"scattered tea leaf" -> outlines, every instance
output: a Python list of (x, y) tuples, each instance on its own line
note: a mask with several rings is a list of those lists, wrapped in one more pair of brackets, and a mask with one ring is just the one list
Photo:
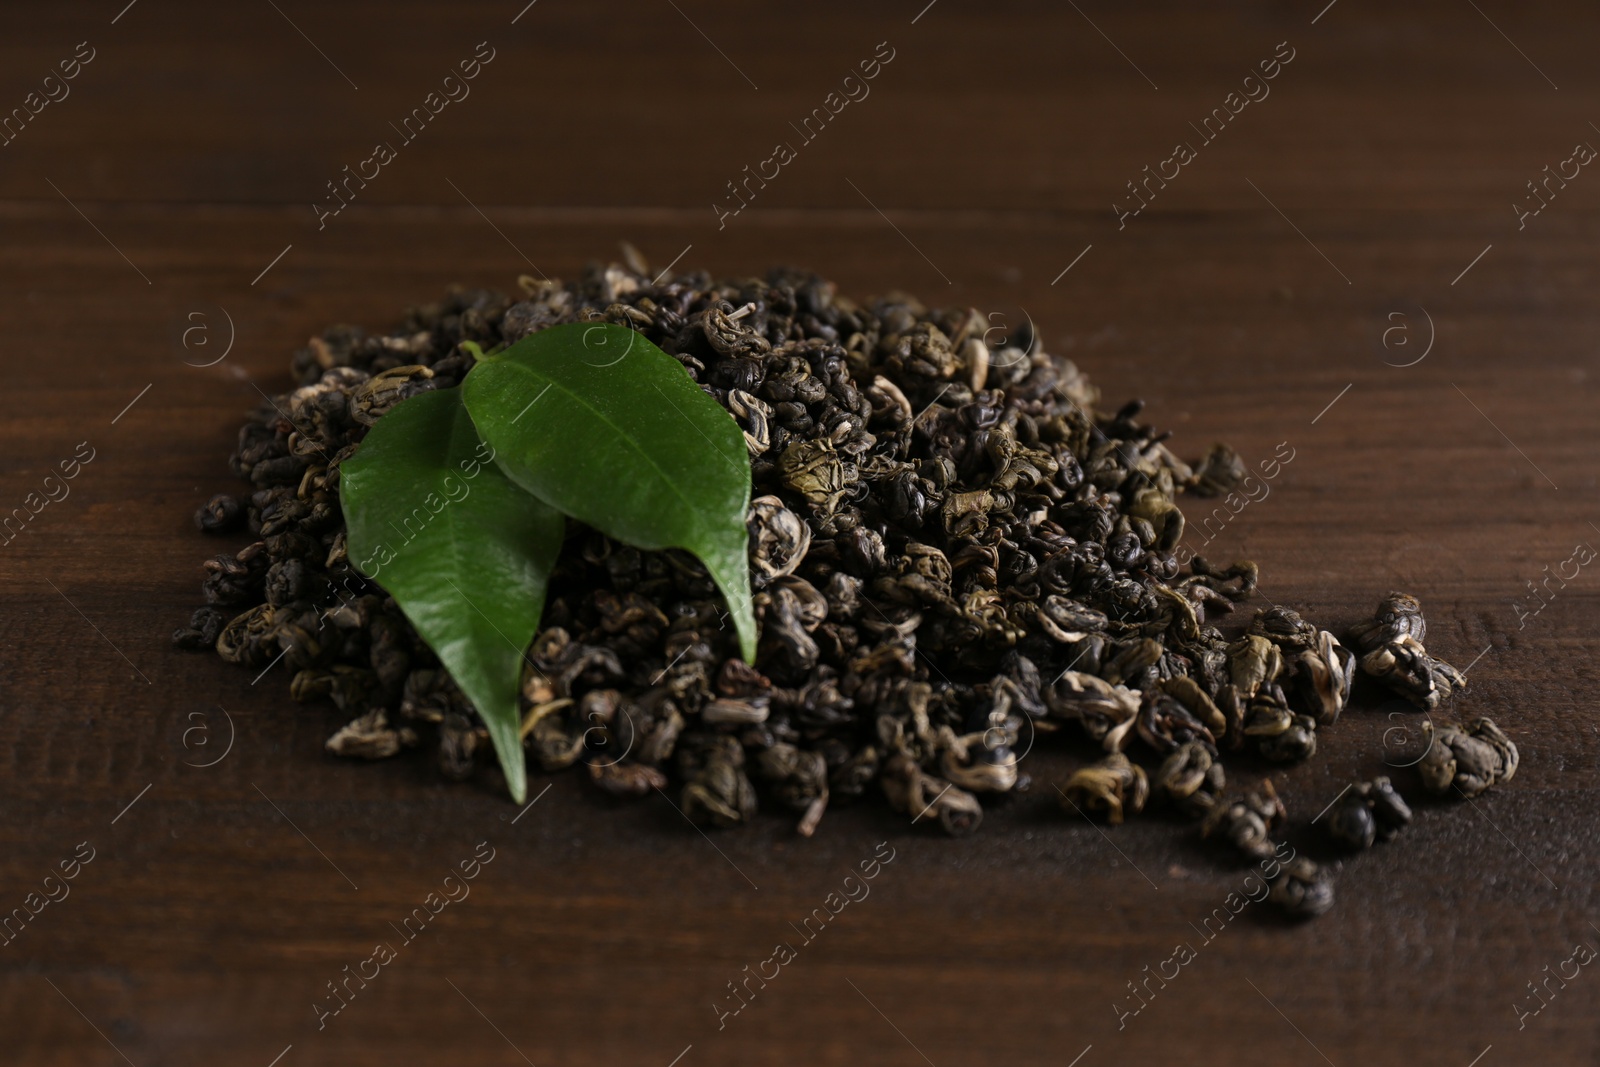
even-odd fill
[(341, 466), (341, 501), (348, 529), (348, 553), (360, 570), (384, 586), (483, 717), (514, 798), (521, 803), (526, 793), (525, 763), (519, 736), (521, 666), (542, 614), (548, 575), (562, 546), (564, 516), (511, 482), (493, 461), (493, 451), (480, 440), (457, 388), (424, 393), (404, 401), (377, 421), (356, 452)]
[(728, 412), (699, 388), (679, 362), (632, 329), (605, 323), (575, 323), (544, 329), (477, 363), (464, 382), (466, 405), (479, 432), (494, 449), (497, 462), (513, 481), (555, 508), (622, 542), (644, 549), (683, 548), (700, 559), (727, 600), (745, 660), (755, 659), (756, 629), (750, 595), (745, 517), (750, 502), (750, 465), (742, 433)]

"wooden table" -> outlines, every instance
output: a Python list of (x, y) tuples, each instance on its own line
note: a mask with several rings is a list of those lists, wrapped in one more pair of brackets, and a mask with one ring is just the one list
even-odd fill
[[(94, 458), (0, 553), (1, 909), (62, 892), (0, 949), (0, 1031), (9, 1061), (32, 1064), (829, 1064), (1394, 1063), (1444, 1065), (1594, 1062), (1600, 980), (1582, 970), (1536, 1002), (1528, 984), (1575, 970), (1574, 945), (1600, 946), (1595, 608), (1600, 576), (1586, 568), (1535, 615), (1529, 586), (1600, 534), (1595, 488), (1600, 179), (1570, 160), (1576, 143), (1600, 144), (1592, 6), (1258, 2), (1228, 6), (935, 2), (806, 5), (808, 13), (720, 1), (340, 4), (106, 2), (9, 13), (0, 45), (0, 108), (63, 91), (0, 147), (1, 513), (23, 505), (84, 442)], [(1421, 800), (1413, 770), (1391, 770), (1419, 817), (1397, 841), (1341, 862), (1309, 823), (1347, 782), (1399, 762), (1420, 718), (1368, 688), (1309, 765), (1279, 775), (1297, 847), (1338, 867), (1336, 909), (1297, 927), (1250, 906), (1210, 941), (1198, 929), (1246, 875), (1163, 816), (1107, 832), (1057, 811), (1048, 786), (1086, 750), (1042, 744), (1028, 756), (1037, 785), (956, 842), (874, 805), (830, 813), (812, 841), (778, 817), (706, 838), (662, 801), (611, 803), (568, 774), (526, 811), (475, 787), (443, 785), (423, 758), (356, 766), (323, 754), (336, 712), (290, 702), (282, 669), (259, 678), (167, 642), (200, 597), (195, 506), (234, 483), (223, 462), (258, 389), (284, 389), (290, 352), (331, 321), (383, 326), (453, 282), (510, 288), (519, 272), (569, 276), (627, 240), (657, 265), (754, 274), (777, 262), (809, 265), (860, 297), (897, 288), (1037, 323), (1047, 347), (1082, 364), (1113, 403), (1138, 394), (1187, 456), (1226, 438), (1251, 462), (1294, 449), (1270, 495), (1228, 520), (1206, 553), (1260, 561), (1265, 595), (1340, 631), (1395, 587), (1424, 599), (1433, 651), (1470, 670), (1471, 692), (1446, 717), (1492, 715), (1522, 748), (1517, 780), (1473, 803)], [(882, 843), (894, 854), (877, 879), (735, 1017), (713, 1007)], [(485, 840), (494, 856), (461, 900), (406, 944), (393, 928)], [(810, 142), (793, 129), (883, 43), (894, 58)], [(494, 56), (409, 142), (394, 128), (466, 58)], [(714, 205), (783, 140), (797, 156), (721, 226)], [(315, 204), (383, 140), (395, 156), (320, 229)], [(316, 1005), (384, 941), (397, 957), (319, 1028)], [(1158, 971), (1182, 942), (1196, 954), (1135, 1016), (1128, 984)], [(1209, 141), (1191, 126), (1247, 90), (1259, 94)], [(94, 56), (69, 83), (43, 82), (82, 40)], [(1147, 165), (1172, 177), (1119, 225)], [(1564, 166), (1538, 215), (1527, 185)], [(45, 876), (93, 850), (64, 890)], [(1266, 87), (1245, 77), (1290, 49)]]

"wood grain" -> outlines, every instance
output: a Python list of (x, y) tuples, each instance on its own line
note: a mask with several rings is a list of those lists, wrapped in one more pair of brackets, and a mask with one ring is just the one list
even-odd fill
[[(1580, 5), (1243, 3), (1222, 8), (912, 1), (893, 5), (587, 4), (473, 4), (112, 3), (30, 11), (0, 41), (0, 109), (15, 106), (83, 39), (96, 57), (0, 154), (1, 515), (85, 441), (96, 457), (0, 554), (0, 911), (18, 906), (83, 841), (96, 857), (0, 954), (0, 1029), (15, 1060), (32, 1064), (762, 1064), (1443, 1063), (1592, 1062), (1600, 1048), (1591, 978), (1572, 979), (1520, 1029), (1514, 1007), (1582, 941), (1599, 945), (1595, 577), (1586, 570), (1523, 626), (1511, 605), (1596, 529), (1596, 267), (1600, 180), (1583, 171), (1519, 230), (1511, 204), (1580, 140), (1600, 143), (1591, 47), (1600, 18)], [(1225, 439), (1252, 461), (1287, 441), (1296, 459), (1205, 551), (1261, 563), (1264, 593), (1339, 631), (1397, 587), (1429, 607), (1431, 649), (1472, 672), (1460, 715), (1492, 715), (1522, 748), (1516, 782), (1471, 804), (1419, 801), (1417, 823), (1393, 844), (1338, 862), (1308, 824), (1349, 779), (1384, 771), (1387, 729), (1419, 721), (1373, 690), (1329, 733), (1315, 762), (1279, 776), (1299, 848), (1339, 866), (1335, 910), (1303, 927), (1248, 909), (1210, 941), (1195, 930), (1246, 875), (1159, 816), (1108, 833), (1059, 813), (1047, 785), (1087, 754), (1067, 743), (1029, 752), (1036, 789), (992, 810), (978, 836), (949, 842), (875, 805), (829, 813), (815, 840), (797, 840), (783, 818), (704, 838), (662, 800), (617, 804), (564, 775), (525, 814), (480, 788), (443, 785), (421, 758), (352, 766), (322, 753), (336, 713), (288, 701), (287, 681), (171, 650), (167, 636), (198, 600), (199, 562), (214, 548), (189, 523), (195, 506), (233, 484), (224, 462), (243, 412), (284, 383), (293, 347), (335, 320), (381, 327), (453, 282), (509, 288), (523, 271), (571, 276), (627, 239), (655, 263), (750, 275), (778, 262), (811, 266), (859, 297), (897, 288), (1037, 322), (1047, 346), (1083, 365), (1112, 402), (1138, 394), (1187, 456)], [(311, 202), (483, 40), (496, 58), (345, 210), (319, 230)], [(1296, 58), (1147, 209), (1120, 229), (1110, 204), (1285, 39)], [(754, 201), (720, 230), (711, 204), (883, 40), (896, 58)], [(722, 1029), (713, 1005), (881, 842), (895, 853), (873, 885)], [(465, 901), (448, 907), (322, 1030), (312, 1007), (483, 841), (496, 850)], [(1115, 1007), (1182, 942), (1198, 956), (1120, 1028)], [(197, 321), (214, 347), (182, 346)]]

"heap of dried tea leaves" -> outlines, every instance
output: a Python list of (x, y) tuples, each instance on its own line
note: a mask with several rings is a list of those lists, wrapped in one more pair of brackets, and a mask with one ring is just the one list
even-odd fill
[[(521, 736), (528, 756), (546, 772), (581, 764), (596, 786), (620, 796), (670, 788), (691, 820), (721, 827), (750, 820), (762, 801), (794, 813), (809, 835), (829, 805), (877, 792), (899, 811), (959, 835), (981, 822), (981, 799), (1026, 787), (1016, 747), (1072, 724), (1109, 754), (1059, 787), (1065, 806), (1119, 821), (1156, 797), (1252, 857), (1269, 853), (1283, 810), (1271, 788), (1226, 800), (1223, 754), (1243, 751), (1280, 763), (1307, 759), (1346, 705), (1357, 666), (1428, 710), (1465, 684), (1454, 668), (1426, 654), (1420, 606), (1396, 593), (1352, 637), (1357, 653), (1285, 608), (1260, 612), (1235, 641), (1212, 624), (1253, 593), (1258, 568), (1175, 558), (1184, 527), (1180, 494), (1229, 492), (1246, 473), (1237, 456), (1221, 445), (1193, 465), (1177, 458), (1133, 403), (1107, 415), (1079, 370), (1025, 333), (996, 349), (984, 341), (989, 319), (974, 309), (931, 310), (906, 295), (855, 304), (818, 276), (790, 271), (724, 282), (695, 273), (655, 280), (635, 257), (567, 283), (521, 278), (522, 299), (458, 290), (386, 335), (334, 327), (294, 357), (298, 389), (265, 402), (241, 432), (231, 468), (256, 487), (246, 502), (218, 496), (195, 517), (210, 532), (247, 525), (257, 542), (206, 563), (205, 605), (174, 639), (260, 671), (281, 656), (296, 699), (330, 698), (353, 719), (327, 742), (332, 753), (376, 759), (426, 745), (446, 777), (462, 780), (491, 765), (484, 723), (390, 596), (353, 566), (339, 496), (340, 467), (384, 413), (414, 395), (457, 388), (474, 364), (474, 354), (562, 323), (607, 323), (635, 331), (673, 357), (741, 428), (751, 467), (749, 573), (761, 643), (747, 663), (717, 584), (697, 558), (678, 550), (640, 551), (569, 519), (538, 630), (524, 656)], [(1478, 791), (1515, 773), (1516, 748), (1486, 720), (1441, 732), (1422, 770), (1430, 788)], [(1364, 786), (1337, 824), (1345, 841), (1394, 832), (1410, 812), (1383, 780)], [(1332, 902), (1325, 876), (1307, 860), (1283, 866), (1274, 893), (1295, 914), (1315, 914)]]

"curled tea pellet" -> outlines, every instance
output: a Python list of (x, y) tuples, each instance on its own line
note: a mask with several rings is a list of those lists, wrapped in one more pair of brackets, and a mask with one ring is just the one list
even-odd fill
[(681, 810), (692, 822), (724, 827), (746, 822), (756, 812), (757, 800), (754, 787), (744, 772), (744, 749), (734, 738), (723, 736), (714, 739), (697, 751), (686, 746), (679, 754), (680, 770), (688, 781), (681, 793)]
[(621, 762), (608, 763), (596, 760), (587, 765), (591, 780), (604, 791), (616, 796), (643, 796), (656, 789), (663, 789), (669, 784), (666, 775), (654, 767), (639, 763)]
[(1464, 729), (1452, 726), (1434, 727), (1431, 722), (1423, 722), (1423, 731), (1430, 744), (1417, 766), (1424, 785), (1434, 793), (1445, 794), (1455, 789), (1468, 798), (1477, 796), (1496, 784), (1511, 780), (1517, 769), (1519, 758), (1518, 749), (1491, 720), (1485, 717), (1474, 720)]
[(1413, 815), (1409, 806), (1391, 784), (1387, 777), (1381, 776), (1359, 787), (1365, 802), (1370, 806), (1375, 820), (1378, 840), (1386, 842), (1411, 822)]
[(1250, 634), (1268, 639), (1280, 649), (1284, 662), (1284, 673), (1289, 677), (1291, 685), (1320, 727), (1334, 724), (1348, 703), (1357, 657), (1327, 631), (1320, 631), (1290, 608), (1276, 607), (1257, 613), (1251, 624)]
[(1269, 780), (1264, 780), (1258, 788), (1216, 804), (1201, 826), (1202, 837), (1220, 839), (1251, 859), (1266, 860), (1273, 858), (1275, 849), (1273, 834), (1286, 818), (1285, 808)]
[(828, 768), (823, 754), (814, 750), (803, 750), (792, 744), (778, 743), (761, 750), (757, 762), (760, 779), (768, 783), (779, 803), (788, 808), (803, 813), (798, 829), (802, 836), (811, 836), (828, 802)]
[(214, 648), (221, 632), (229, 618), (223, 611), (211, 606), (205, 606), (196, 610), (192, 615), (188, 626), (175, 631), (173, 637), (174, 644), (180, 648), (191, 650)]
[[(473, 775), (478, 753), (488, 747), (487, 731), (465, 715), (458, 712), (452, 712), (441, 716), (438, 720), (439, 745), (436, 764), (442, 777), (451, 781), (465, 781)], [(402, 704), (402, 715), (407, 705)], [(424, 720), (428, 716), (415, 716)]]
[(1421, 643), (1426, 637), (1426, 624), (1419, 599), (1409, 594), (1392, 591), (1379, 605), (1371, 618), (1351, 628), (1350, 639), (1361, 652), (1369, 652), (1382, 646), (1409, 638)]
[(1215, 808), (1226, 781), (1223, 765), (1210, 748), (1199, 742), (1192, 741), (1182, 745), (1166, 757), (1155, 776), (1155, 790), (1186, 814), (1195, 817), (1203, 817)]
[(982, 808), (974, 796), (953, 784), (922, 771), (913, 760), (904, 754), (897, 754), (884, 767), (883, 790), (891, 806), (902, 813), (911, 816), (913, 823), (929, 820), (940, 826), (951, 836), (964, 836), (974, 831), (982, 820)]
[(388, 758), (398, 753), (401, 749), (416, 744), (416, 732), (408, 726), (397, 730), (392, 728), (383, 709), (375, 709), (346, 725), (329, 738), (325, 745), (327, 751), (335, 755), (372, 760)]
[(1149, 782), (1145, 771), (1120, 753), (1114, 753), (1101, 761), (1076, 771), (1061, 788), (1062, 807), (1070, 811), (1099, 814), (1111, 825), (1121, 825), (1125, 813), (1136, 814), (1143, 809), (1149, 792)]
[(1309, 858), (1298, 856), (1281, 866), (1274, 877), (1269, 878), (1270, 889), (1267, 898), (1289, 917), (1295, 919), (1308, 919), (1322, 915), (1330, 909), (1334, 902), (1333, 884), (1326, 871)]
[(1347, 847), (1358, 850), (1368, 848), (1376, 841), (1388, 841), (1412, 820), (1412, 811), (1404, 800), (1393, 788), (1389, 778), (1380, 776), (1368, 782), (1358, 782), (1351, 785), (1331, 807), (1326, 815), (1328, 832), (1334, 839)]
[(1428, 654), (1423, 644), (1426, 628), (1419, 600), (1409, 594), (1391, 593), (1379, 606), (1373, 618), (1351, 629), (1350, 638), (1363, 653), (1359, 661), (1361, 669), (1425, 711), (1430, 711), (1467, 687), (1466, 678), (1451, 665)]
[(230, 532), (244, 525), (247, 516), (243, 503), (236, 497), (226, 494), (217, 494), (195, 513), (194, 520), (197, 527), (206, 533), (223, 533)]
[(1316, 722), (1310, 715), (1292, 713), (1285, 720), (1277, 720), (1282, 728), (1270, 736), (1261, 737), (1257, 747), (1264, 758), (1275, 762), (1296, 762), (1308, 759), (1315, 753), (1317, 745)]
[(1357, 850), (1366, 849), (1374, 843), (1376, 832), (1376, 822), (1370, 807), (1359, 798), (1347, 795), (1333, 805), (1327, 816), (1327, 830), (1335, 840), (1348, 847)]

